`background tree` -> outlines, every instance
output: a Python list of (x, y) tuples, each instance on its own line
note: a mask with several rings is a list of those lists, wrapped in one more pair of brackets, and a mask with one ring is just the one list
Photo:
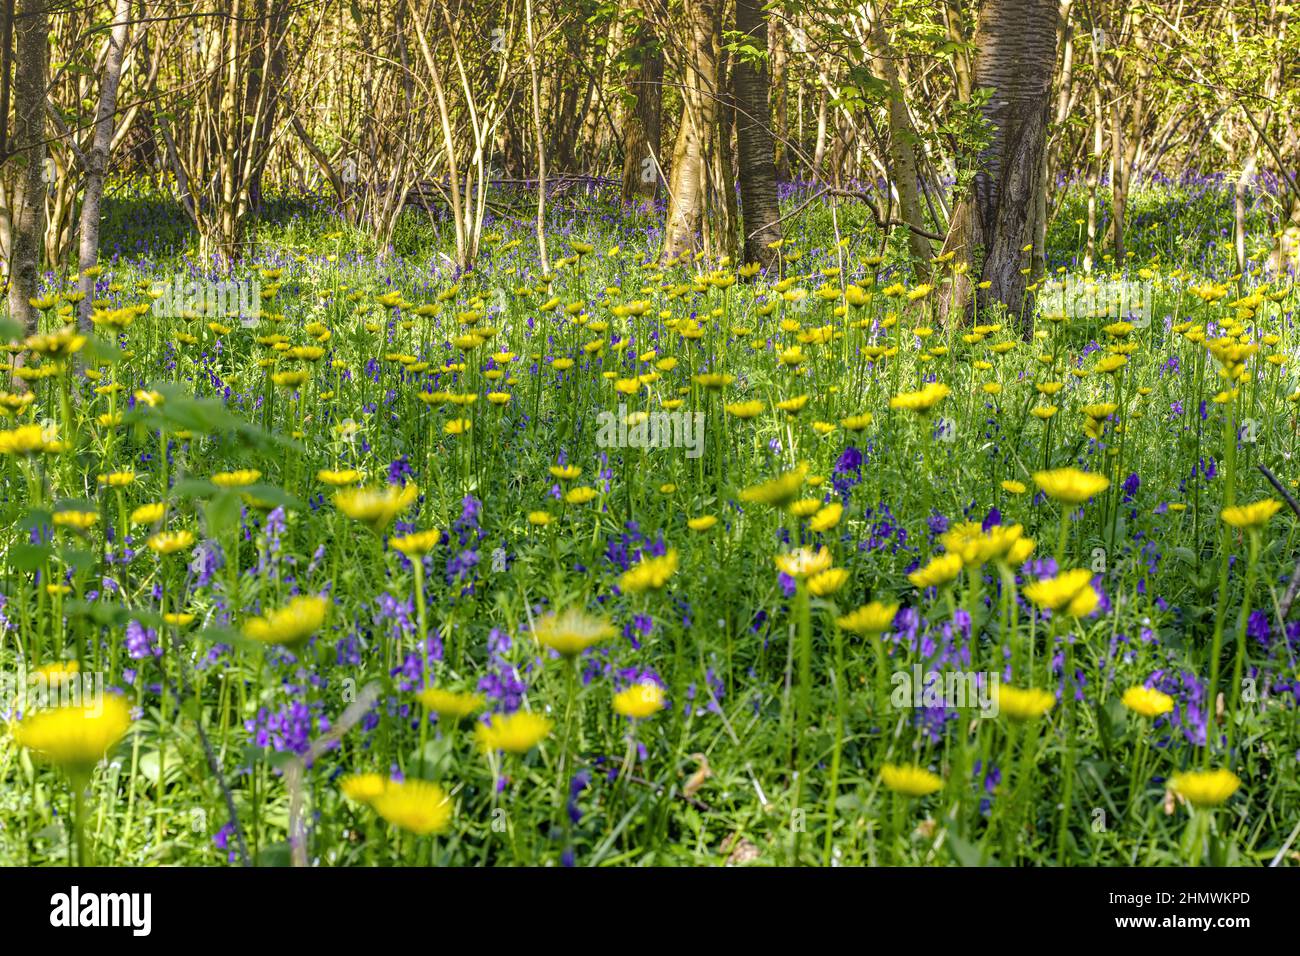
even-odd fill
[(19, 0), (13, 11), (13, 32), (15, 39), (14, 76), (14, 132), (10, 140), (11, 150), (4, 158), (17, 169), (11, 226), (8, 300), (10, 317), (24, 328), (34, 330), (36, 326), (36, 310), (30, 301), (38, 296), (39, 265), (45, 217), (45, 204), (43, 174), (46, 168), (46, 126), (45, 117), (48, 63), (48, 0)]
[(768, 60), (767, 20), (760, 0), (736, 0), (737, 44), (732, 47), (736, 54), (734, 73), (739, 172), (738, 176), (743, 214), (743, 254), (745, 261), (770, 268), (777, 259), (777, 252), (773, 245), (781, 238), (780, 219), (777, 192), (774, 137), (772, 133)]
[(980, 110), (990, 130), (990, 142), (980, 155), (981, 166), (968, 193), (955, 207), (943, 250), (969, 266), (965, 273), (955, 276), (945, 305), (949, 313), (964, 310), (972, 297), (981, 308), (991, 302), (1001, 303), (1027, 329), (1024, 318), (1028, 313), (1027, 275), (1033, 241), (1033, 213), (1046, 137), (1056, 50), (1058, 8), (1055, 0), (983, 0), (975, 36), (974, 87), (990, 91)]

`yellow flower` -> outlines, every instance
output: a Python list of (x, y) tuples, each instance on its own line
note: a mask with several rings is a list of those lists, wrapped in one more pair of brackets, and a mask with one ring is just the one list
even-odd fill
[(1070, 605), (1085, 589), (1092, 590), (1091, 586), (1092, 572), (1086, 569), (1074, 569), (1060, 573), (1054, 577), (1032, 582), (1024, 587), (1024, 597), (1040, 608), (1057, 611)]
[(499, 714), (493, 715), (488, 723), (479, 723), (475, 729), (476, 737), (482, 750), (486, 752), (501, 751), (517, 754), (525, 754), (548, 736), (553, 726), (552, 721), (538, 714), (526, 711), (518, 711), (509, 715)]
[(689, 519), (687, 523), (690, 530), (697, 532), (704, 532), (714, 527), (718, 520), (716, 516), (712, 515), (706, 515)]
[(25, 718), (14, 731), (15, 740), (19, 745), (34, 751), (61, 767), (72, 776), (86, 777), (97, 763), (125, 736), (131, 722), (128, 703), (119, 695), (107, 694), (88, 702), (39, 711)]
[(317, 475), (318, 479), (325, 484), (337, 487), (343, 487), (355, 484), (364, 479), (364, 473), (354, 469), (346, 469), (344, 470), (320, 470)]
[(1103, 403), (1085, 406), (1082, 409), (1083, 414), (1091, 419), (1102, 420), (1107, 418), (1114, 414), (1118, 409), (1118, 405), (1114, 403)]
[(99, 516), (98, 512), (81, 510), (65, 510), (56, 512), (52, 516), (53, 524), (57, 527), (63, 527), (83, 531), (90, 529), (98, 520)]
[(764, 410), (764, 404), (760, 401), (748, 401), (746, 402), (727, 404), (725, 407), (725, 411), (734, 417), (744, 420), (751, 419), (761, 414)]
[(368, 488), (348, 489), (336, 493), (333, 499), (335, 504), (345, 515), (368, 525), (378, 533), (390, 524), (397, 514), (405, 510), (416, 501), (419, 493), (417, 486), (412, 483), (400, 488), (390, 485), (379, 488)]
[(46, 451), (54, 440), (53, 431), (45, 429), (40, 425), (34, 424), (22, 426), (10, 431), (0, 431), (0, 454), (19, 455), (30, 455)]
[(784, 507), (790, 503), (798, 492), (804, 481), (807, 471), (806, 466), (799, 466), (769, 481), (741, 490), (739, 497), (744, 502), (764, 504), (774, 507)]
[(1255, 530), (1264, 526), (1281, 509), (1281, 503), (1274, 499), (1265, 499), (1251, 504), (1229, 507), (1222, 510), (1221, 517), (1229, 525), (1236, 528), (1250, 530)]
[(135, 473), (127, 471), (125, 472), (119, 472), (103, 475), (99, 475), (98, 480), (100, 484), (115, 488), (120, 488), (125, 487), (133, 483), (135, 479)]
[(302, 642), (316, 633), (322, 626), (329, 612), (330, 602), (327, 598), (311, 595), (300, 595), (293, 598), (284, 606), (261, 617), (250, 618), (242, 627), (245, 637), (262, 642), (292, 645)]
[(1172, 697), (1152, 688), (1139, 685), (1128, 688), (1122, 696), (1122, 702), (1127, 708), (1144, 717), (1152, 718), (1172, 711), (1174, 707), (1174, 701)]
[(404, 830), (422, 836), (445, 831), (451, 822), (452, 804), (443, 789), (436, 784), (418, 779), (408, 779), (404, 781), (388, 781), (381, 792), (371, 798), (370, 805), (384, 820)]
[(130, 522), (135, 525), (156, 524), (164, 517), (166, 507), (164, 503), (149, 503), (135, 508), (130, 517)]
[(890, 409), (904, 409), (923, 414), (933, 409), (936, 405), (950, 394), (950, 389), (947, 385), (939, 383), (929, 383), (920, 391), (905, 393), (890, 398)]
[(840, 503), (836, 502), (822, 508), (809, 520), (809, 529), (814, 532), (824, 532), (832, 529), (837, 526), (842, 517), (843, 507)]
[(466, 692), (456, 692), (438, 688), (426, 687), (416, 694), (417, 699), (428, 711), (438, 714), (440, 718), (449, 718), (455, 720), (463, 719), (481, 710), (486, 702), (482, 695)]
[(1034, 550), (1036, 543), (1033, 539), (1020, 536), (1011, 546), (1001, 560), (1009, 566), (1016, 567), (1023, 564)]
[(821, 500), (817, 498), (807, 498), (792, 502), (788, 507), (789, 513), (797, 518), (806, 518), (818, 512), (822, 506)]
[(834, 594), (842, 587), (849, 577), (849, 572), (841, 568), (831, 568), (809, 577), (807, 581), (808, 590), (813, 596), (824, 597)]
[(677, 549), (670, 549), (665, 555), (657, 557), (642, 557), (637, 564), (621, 575), (619, 582), (620, 589), (625, 592), (636, 593), (662, 588), (670, 577), (678, 570), (679, 558)]
[(986, 533), (980, 524), (967, 522), (955, 525), (940, 538), (941, 542), (948, 553), (958, 555), (966, 568), (978, 567), (989, 560), (1001, 560), (1021, 536), (1023, 530), (1021, 525), (994, 525)]
[(79, 672), (79, 665), (77, 661), (68, 661), (66, 662), (54, 662), (38, 668), (35, 673), (44, 680), (49, 687), (57, 688), (71, 681)]
[(159, 554), (166, 556), (191, 547), (195, 539), (193, 533), (187, 530), (160, 532), (151, 536), (147, 542), (149, 548)]
[(781, 410), (792, 416), (798, 414), (807, 404), (809, 400), (809, 396), (805, 394), (776, 402), (776, 407)]
[(1014, 480), (1005, 480), (1000, 483), (1003, 490), (1010, 494), (1017, 495), (1023, 494), (1026, 490), (1026, 486), (1021, 482)]
[(564, 466), (549, 466), (549, 473), (558, 480), (565, 481), (573, 480), (579, 477), (582, 473), (582, 467), (573, 464)]
[(1037, 472), (1032, 476), (1042, 491), (1054, 500), (1070, 504), (1079, 504), (1106, 490), (1110, 484), (1110, 480), (1103, 475), (1088, 473), (1072, 467), (1067, 467), (1048, 471)]
[(634, 685), (616, 694), (613, 699), (614, 710), (621, 715), (634, 719), (643, 719), (649, 717), (663, 709), (665, 705), (664, 692), (659, 685), (651, 681), (646, 681)]
[(458, 436), (466, 433), (471, 429), (472, 423), (470, 419), (462, 418), (456, 418), (447, 421), (444, 425), (444, 433), (450, 436)]
[(534, 623), (534, 632), (539, 643), (556, 651), (566, 658), (572, 658), (595, 644), (612, 637), (616, 634), (616, 630), (607, 619), (590, 615), (577, 608), (569, 608), (562, 612), (552, 612), (541, 617)]
[(588, 503), (598, 496), (598, 492), (594, 489), (588, 486), (578, 486), (566, 493), (564, 500), (569, 504), (577, 506), (584, 505)]
[(899, 765), (885, 764), (881, 770), (881, 779), (890, 790), (908, 797), (921, 797), (934, 793), (942, 788), (944, 780), (935, 774), (921, 767), (913, 765)]
[(1063, 613), (1068, 616), (1078, 618), (1087, 616), (1093, 613), (1100, 603), (1100, 597), (1093, 586), (1087, 586), (1078, 592), (1065, 607)]
[(1223, 768), (1211, 771), (1189, 771), (1176, 774), (1170, 778), (1169, 788), (1197, 807), (1211, 807), (1220, 805), (1232, 796), (1241, 786), (1241, 780), (1232, 772)]
[(287, 370), (273, 373), (271, 377), (273, 384), (280, 387), (291, 388), (300, 386), (308, 379), (308, 372), (305, 370)]
[(835, 623), (841, 628), (861, 636), (868, 636), (882, 633), (890, 628), (899, 608), (898, 603), (886, 604), (874, 601), (858, 608), (849, 614), (837, 618)]
[(527, 519), (530, 524), (537, 527), (545, 527), (551, 522), (552, 517), (548, 511), (534, 511), (529, 513)]
[(997, 689), (997, 706), (1000, 713), (1017, 720), (1027, 720), (1039, 718), (1052, 708), (1055, 702), (1055, 696), (1048, 691), (1034, 688), (1024, 689), (1001, 683)]
[(339, 786), (344, 795), (352, 801), (367, 804), (380, 795), (386, 788), (388, 783), (387, 779), (376, 773), (359, 774), (349, 775), (341, 779)]
[(929, 563), (908, 575), (909, 581), (916, 587), (922, 589), (942, 586), (954, 580), (963, 568), (963, 561), (959, 555), (951, 554), (944, 554), (931, 559)]
[(797, 548), (792, 551), (774, 556), (774, 560), (778, 568), (791, 577), (802, 578), (819, 573), (831, 567), (832, 557), (826, 546), (822, 546), (817, 552), (807, 548)]
[(394, 548), (410, 559), (418, 559), (433, 549), (441, 539), (441, 533), (437, 528), (425, 531), (412, 533), (399, 538), (390, 538), (389, 543)]
[(251, 469), (214, 474), (211, 479), (212, 483), (223, 488), (229, 488), (244, 487), (255, 483), (263, 476), (260, 471)]

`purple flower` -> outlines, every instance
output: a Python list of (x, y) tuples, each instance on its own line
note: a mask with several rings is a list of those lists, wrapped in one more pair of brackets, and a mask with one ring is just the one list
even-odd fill
[(157, 642), (157, 631), (151, 628), (146, 629), (137, 620), (131, 620), (126, 627), (125, 636), (125, 644), (129, 657), (135, 661), (149, 657), (157, 658), (162, 656), (163, 650)]

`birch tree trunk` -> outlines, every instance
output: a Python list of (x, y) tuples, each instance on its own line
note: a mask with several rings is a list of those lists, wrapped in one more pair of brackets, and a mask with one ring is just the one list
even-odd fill
[(715, 0), (685, 0), (685, 22), (690, 32), (685, 74), (682, 78), (683, 94), (682, 119), (672, 164), (670, 194), (663, 254), (665, 260), (680, 257), (681, 253), (696, 249), (703, 220), (710, 171), (707, 152), (717, 124), (718, 57), (713, 45), (718, 9)]
[(78, 310), (79, 324), (83, 330), (89, 329), (95, 279), (85, 273), (97, 263), (104, 179), (114, 132), (114, 122), (130, 13), (130, 0), (116, 0), (114, 18), (110, 31), (108, 52), (101, 81), (92, 145), (87, 154), (85, 186), (80, 218), (80, 241), (78, 262), (82, 297)]
[(893, 50), (885, 30), (882, 12), (877, 15), (870, 34), (873, 73), (888, 87), (889, 154), (893, 184), (896, 191), (901, 217), (908, 226), (908, 240), (914, 271), (919, 281), (925, 281), (930, 275), (930, 260), (934, 254), (929, 242), (921, 232), (926, 229), (920, 196), (916, 156), (914, 147), (918, 140), (911, 121)]

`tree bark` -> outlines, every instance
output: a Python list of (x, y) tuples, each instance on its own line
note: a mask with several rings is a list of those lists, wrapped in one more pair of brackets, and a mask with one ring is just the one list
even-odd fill
[(1282, 223), (1268, 260), (1269, 272), (1273, 277), (1282, 277), (1290, 267), (1300, 273), (1300, 197), (1290, 199), (1290, 211), (1288, 216)]
[(771, 128), (770, 79), (767, 67), (767, 19), (760, 0), (736, 0), (736, 26), (746, 46), (751, 46), (760, 56), (741, 56), (736, 63), (733, 72), (737, 117), (739, 179), (744, 231), (743, 254), (746, 263), (756, 263), (768, 270), (778, 259), (777, 250), (768, 247), (781, 238), (776, 178), (775, 143)]
[(1257, 143), (1252, 140), (1252, 148), (1248, 153), (1240, 173), (1234, 185), (1234, 249), (1238, 271), (1245, 272), (1247, 264), (1246, 235), (1246, 221), (1250, 196), (1250, 190), (1256, 174), (1258, 159)]
[(15, 13), (15, 48), (13, 161), (20, 169), (12, 222), (9, 299), (10, 317), (30, 333), (36, 330), (37, 312), (29, 301), (38, 295), (39, 261), (45, 218), (43, 172), (46, 149), (45, 103), (48, 67), (48, 0), (19, 0)]
[(1026, 291), (1029, 257), (1024, 247), (1033, 243), (1034, 203), (1045, 146), (1056, 52), (1058, 8), (1056, 0), (983, 0), (975, 36), (974, 80), (976, 88), (991, 88), (995, 92), (981, 109), (992, 136), (981, 156), (982, 167), (976, 175), (970, 194), (962, 199), (954, 211), (944, 249), (956, 253), (956, 260), (970, 265), (966, 273), (955, 276), (944, 302), (945, 316), (965, 315), (972, 303), (977, 312), (995, 303), (1002, 303), (1024, 333), (1029, 329), (1033, 303)]
[(101, 208), (105, 174), (114, 132), (114, 120), (130, 15), (130, 0), (116, 0), (114, 18), (110, 31), (108, 52), (101, 81), (92, 145), (87, 155), (85, 186), (80, 219), (80, 241), (79, 254), (80, 290), (83, 296), (78, 309), (79, 324), (83, 330), (89, 330), (95, 280), (85, 273), (97, 263), (100, 230)]
[(908, 239), (915, 275), (919, 281), (926, 281), (931, 273), (930, 261), (934, 253), (928, 241), (922, 233), (926, 228), (920, 196), (917, 165), (914, 145), (918, 140), (912, 124), (894, 56), (885, 28), (882, 15), (878, 15), (872, 27), (870, 37), (873, 72), (888, 88), (888, 112), (890, 171), (896, 193), (901, 217), (908, 226)]
[(533, 129), (536, 148), (537, 186), (537, 207), (535, 219), (535, 231), (539, 252), (539, 260), (543, 275), (549, 275), (551, 270), (545, 231), (546, 209), (546, 159), (544, 133), (541, 112), (540, 84), (536, 56), (536, 43), (531, 0), (525, 0), (527, 43), (527, 57), (530, 80)]
[(624, 83), (630, 102), (624, 121), (623, 136), (623, 167), (621, 197), (623, 202), (650, 205), (658, 196), (662, 174), (661, 134), (662, 128), (662, 86), (664, 70), (664, 56), (652, 24), (642, 21), (634, 32), (629, 56), (632, 60), (625, 74)]
[(714, 48), (714, 36), (719, 14), (716, 0), (684, 0), (684, 21), (688, 30), (686, 66), (682, 79), (683, 95), (682, 119), (673, 160), (663, 256), (665, 260), (678, 258), (684, 252), (696, 249), (703, 219), (710, 173), (707, 153), (709, 144), (717, 132), (718, 56)]

